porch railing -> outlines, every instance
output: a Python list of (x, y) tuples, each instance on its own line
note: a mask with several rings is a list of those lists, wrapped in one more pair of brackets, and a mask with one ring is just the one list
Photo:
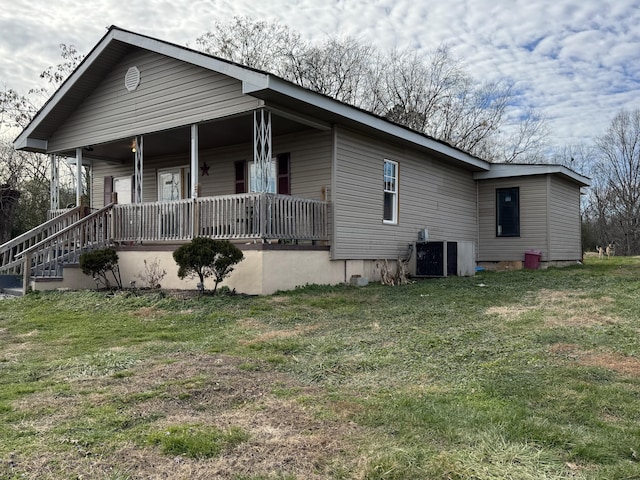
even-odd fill
[(22, 269), (23, 261), (18, 258), (24, 251), (37, 244), (43, 240), (61, 231), (79, 220), (84, 207), (77, 207), (65, 211), (35, 228), (19, 236), (0, 246), (0, 274), (14, 274), (18, 275), (22, 274)]
[(64, 263), (78, 263), (81, 253), (92, 250), (109, 246), (112, 242), (111, 212), (113, 205), (109, 205), (79, 220), (75, 223), (46, 238), (22, 252), (20, 258), (24, 265), (22, 269), (25, 280), (24, 285), (28, 285), (28, 276), (45, 277), (61, 277)]
[(115, 205), (113, 210), (114, 226), (114, 240), (118, 242), (132, 241), (136, 242), (189, 240), (195, 236), (203, 236), (219, 239), (276, 239), (299, 240), (323, 240), (327, 238), (327, 209), (326, 202), (283, 195), (264, 193), (253, 193), (200, 198), (168, 202)]
[(65, 214), (66, 213), (74, 209), (72, 208), (63, 208), (59, 209), (47, 210), (47, 219), (50, 220)]

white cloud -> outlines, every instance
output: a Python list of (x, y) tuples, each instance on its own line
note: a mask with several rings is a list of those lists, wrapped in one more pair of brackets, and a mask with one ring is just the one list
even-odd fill
[(194, 46), (196, 38), (211, 28), (216, 20), (229, 20), (235, 15), (249, 15), (256, 19), (277, 20), (300, 32), (306, 40), (320, 40), (329, 35), (351, 35), (382, 49), (401, 48), (432, 49), (443, 43), (449, 44), (454, 54), (460, 57), (477, 80), (504, 80), (514, 85), (520, 95), (519, 106), (534, 106), (549, 118), (553, 139), (559, 145), (585, 141), (601, 134), (620, 108), (640, 109), (640, 5), (637, 0), (453, 0), (444, 3), (421, 0), (270, 0), (262, 3), (251, 0), (143, 0), (88, 2), (81, 0), (15, 0), (11, 8), (0, 10), (0, 84), (23, 91), (42, 84), (38, 74), (48, 66), (59, 62), (59, 43), (75, 44), (80, 52), (88, 52), (112, 24), (179, 44)]

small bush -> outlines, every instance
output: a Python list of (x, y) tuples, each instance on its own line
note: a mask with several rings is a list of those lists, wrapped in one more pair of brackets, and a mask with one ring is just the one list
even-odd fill
[(79, 261), (83, 273), (92, 277), (96, 283), (96, 289), (102, 283), (106, 288), (110, 288), (111, 284), (107, 275), (110, 271), (119, 289), (122, 289), (122, 283), (118, 263), (118, 256), (114, 248), (106, 248), (83, 253), (81, 253)]
[(174, 259), (179, 266), (178, 275), (181, 279), (187, 277), (192, 278), (196, 276), (199, 278), (202, 290), (204, 290), (204, 282), (206, 278), (213, 277), (215, 282), (213, 292), (215, 294), (218, 284), (233, 271), (235, 265), (243, 259), (243, 252), (227, 240), (216, 240), (203, 237), (196, 237), (190, 242), (178, 248), (173, 254)]
[(158, 289), (162, 287), (160, 283), (166, 275), (166, 270), (161, 268), (159, 260), (157, 258), (152, 262), (148, 262), (144, 258), (144, 271), (138, 274), (137, 278), (141, 279), (146, 284), (148, 288), (153, 289)]

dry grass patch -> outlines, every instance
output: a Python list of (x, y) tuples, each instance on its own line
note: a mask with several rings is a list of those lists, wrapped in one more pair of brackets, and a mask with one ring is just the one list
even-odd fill
[[(336, 405), (337, 412), (319, 416), (320, 408), (334, 409), (329, 405), (308, 405), (303, 398), (318, 398), (319, 392), (295, 383), (290, 377), (264, 368), (258, 371), (242, 369), (244, 359), (191, 353), (182, 353), (134, 366), (130, 376), (122, 378), (110, 376), (69, 381), (70, 391), (65, 393), (43, 392), (27, 396), (12, 405), (15, 410), (31, 417), (23, 427), (37, 431), (44, 441), (41, 448), (12, 461), (16, 473), (24, 473), (24, 478), (52, 479), (70, 475), (79, 478), (114, 478), (115, 474), (151, 479), (170, 478), (179, 479), (202, 478), (232, 479), (239, 475), (289, 475), (306, 479), (332, 479), (331, 470), (335, 462), (342, 461), (343, 454), (356, 449), (349, 439), (358, 428), (340, 412), (345, 405)], [(204, 425), (222, 429), (241, 428), (249, 439), (213, 458), (199, 460), (162, 454), (159, 448), (141, 441), (145, 431), (156, 432), (178, 425)], [(141, 430), (132, 430), (132, 438), (139, 438), (127, 443), (86, 445), (71, 433), (54, 433), (56, 426), (71, 424), (88, 408), (110, 408), (116, 406), (118, 418), (147, 419)], [(283, 397), (273, 393), (276, 388), (294, 393)]]
[(502, 318), (507, 321), (512, 321), (518, 319), (522, 314), (526, 313), (535, 309), (535, 307), (508, 306), (500, 306), (498, 307), (491, 307), (486, 310), (486, 314), (491, 315), (496, 315)]
[(291, 329), (275, 330), (269, 330), (269, 327), (263, 323), (251, 318), (238, 321), (238, 325), (244, 328), (260, 332), (255, 337), (248, 339), (243, 339), (238, 342), (242, 345), (253, 345), (279, 339), (293, 338), (314, 330), (318, 328), (318, 325), (310, 324), (300, 324)]
[(584, 366), (596, 367), (611, 370), (624, 375), (632, 377), (640, 377), (640, 358), (609, 352), (596, 352), (588, 350), (582, 350), (578, 345), (563, 343), (558, 343), (550, 346), (550, 351), (555, 354), (563, 356), (572, 361)]
[(148, 307), (142, 307), (133, 312), (133, 316), (138, 318), (145, 319), (155, 319), (163, 317), (169, 312), (166, 311), (153, 306)]
[(16, 335), (11, 335), (8, 329), (0, 329), (0, 339), (2, 342), (2, 348), (0, 354), (0, 362), (7, 363), (17, 363), (23, 355), (29, 351), (33, 346), (34, 339), (39, 335), (39, 331), (36, 329), (24, 334)]
[(581, 292), (566, 290), (549, 290), (545, 289), (540, 291), (537, 297), (537, 302), (545, 313), (545, 324), (550, 327), (561, 326), (587, 326), (611, 324), (616, 323), (616, 319), (607, 313), (609, 306), (613, 303), (613, 299), (609, 297), (603, 297), (595, 298), (586, 296)]
[(615, 300), (610, 297), (600, 297), (596, 298), (588, 297), (581, 292), (566, 290), (555, 290), (543, 289), (537, 293), (535, 297), (530, 302), (525, 299), (525, 303), (532, 303), (532, 306), (501, 306), (487, 308), (486, 313), (490, 315), (497, 315), (508, 321), (516, 320), (524, 314), (534, 311), (542, 311), (546, 327), (569, 326), (586, 326), (603, 325), (616, 323), (616, 319), (607, 313), (610, 306)]

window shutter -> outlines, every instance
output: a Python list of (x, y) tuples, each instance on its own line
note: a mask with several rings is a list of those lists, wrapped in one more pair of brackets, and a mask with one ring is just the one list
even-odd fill
[(113, 177), (111, 176), (105, 176), (104, 179), (104, 190), (103, 205), (105, 206), (111, 203), (112, 194), (113, 190)]
[(247, 173), (246, 175), (247, 166), (246, 161), (234, 161), (235, 177), (235, 193), (238, 194), (247, 192)]
[(277, 155), (277, 193), (285, 195), (291, 195), (290, 174), (290, 154), (288, 153)]

